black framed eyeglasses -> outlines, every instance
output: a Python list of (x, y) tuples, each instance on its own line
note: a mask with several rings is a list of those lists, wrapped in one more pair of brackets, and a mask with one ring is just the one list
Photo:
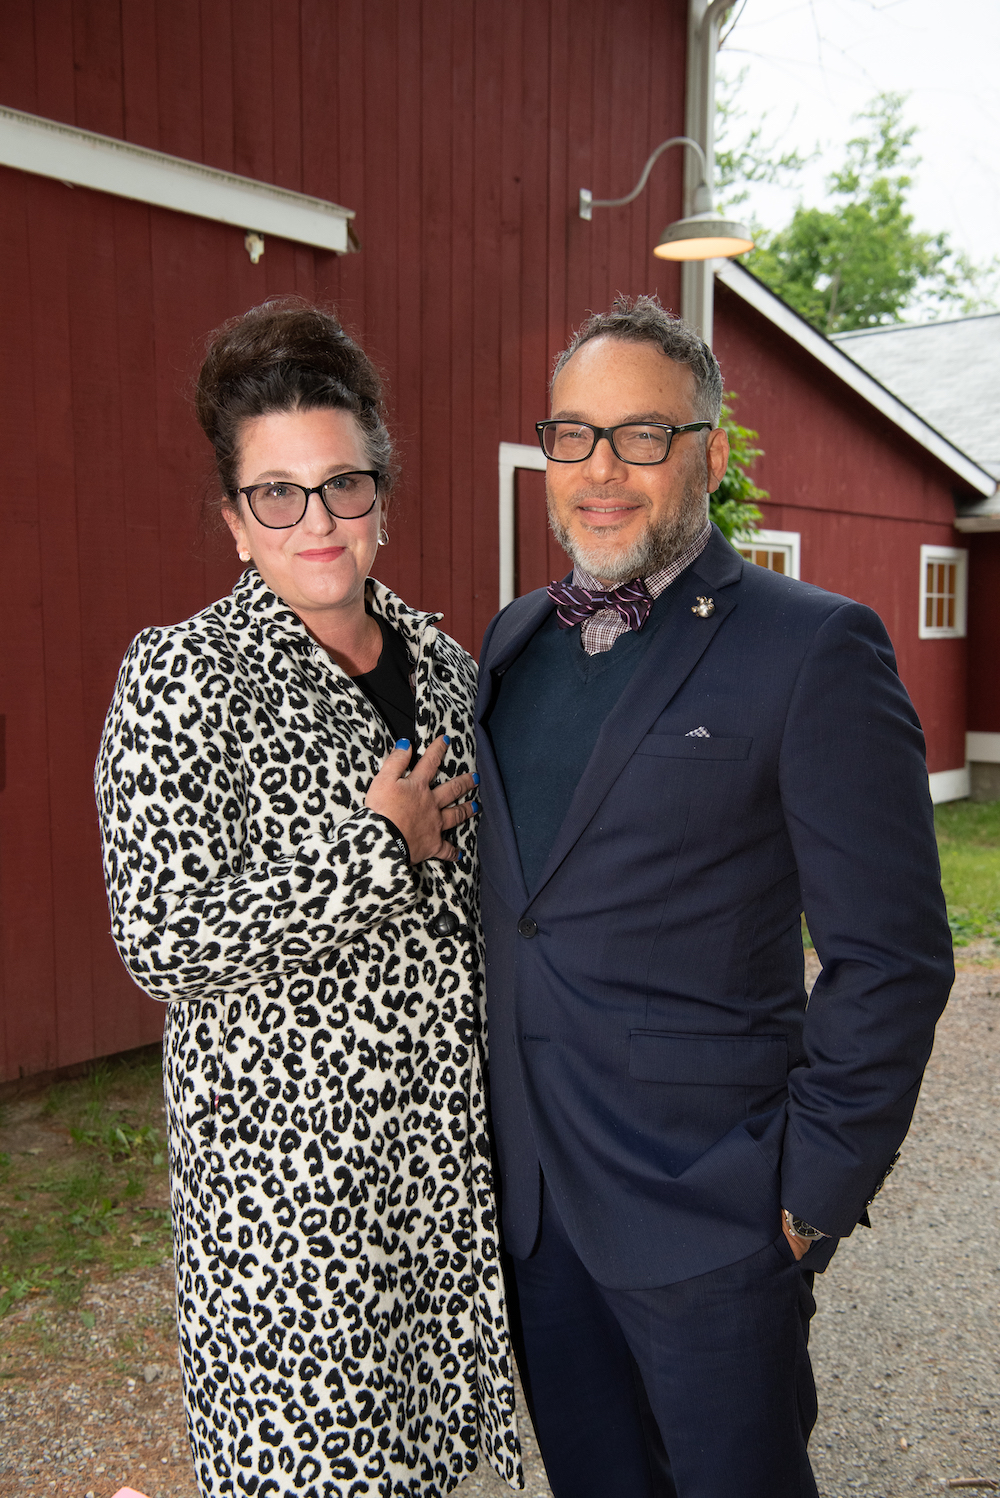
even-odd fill
[(584, 461), (590, 457), (600, 439), (606, 438), (616, 456), (625, 463), (637, 465), (651, 465), (666, 462), (674, 436), (688, 432), (712, 429), (712, 423), (703, 421), (681, 425), (654, 423), (626, 423), (608, 427), (599, 427), (583, 421), (550, 421), (536, 422), (536, 429), (541, 447), (547, 458), (557, 462), (571, 463)]
[(306, 513), (310, 496), (316, 493), (329, 514), (336, 519), (360, 519), (372, 511), (378, 496), (379, 470), (338, 473), (320, 486), (309, 488), (282, 479), (239, 488), (236, 493), (246, 496), (250, 510), (262, 526), (273, 529), (291, 528), (300, 522)]

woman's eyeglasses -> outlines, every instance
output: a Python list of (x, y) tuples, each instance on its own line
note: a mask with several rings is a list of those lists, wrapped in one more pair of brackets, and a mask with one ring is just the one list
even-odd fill
[(374, 470), (342, 473), (329, 478), (323, 485), (311, 488), (283, 480), (276, 480), (237, 489), (237, 493), (246, 496), (250, 510), (262, 526), (273, 529), (291, 528), (305, 517), (310, 495), (317, 494), (329, 514), (336, 519), (357, 519), (369, 514), (377, 501), (379, 472)]

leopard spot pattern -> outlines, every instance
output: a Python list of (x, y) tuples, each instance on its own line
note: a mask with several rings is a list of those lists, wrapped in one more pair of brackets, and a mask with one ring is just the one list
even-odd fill
[[(251, 568), (231, 594), (182, 625), (143, 631), (125, 656), (95, 774), (114, 940), (136, 983), (167, 1005), (164, 1054), (180, 1347), (188, 1424), (200, 1494), (268, 1498), (438, 1498), (474, 1469), (480, 1451), (512, 1487), (522, 1482), (485, 1113), (483, 975), (473, 825), (456, 829), (465, 867), (435, 862), (412, 867), (394, 827), (362, 802), (391, 740), (381, 717)], [(414, 663), (418, 748), (448, 732), (445, 779), (473, 769), (474, 664), (435, 624), (371, 581), (369, 602), (402, 634)]]

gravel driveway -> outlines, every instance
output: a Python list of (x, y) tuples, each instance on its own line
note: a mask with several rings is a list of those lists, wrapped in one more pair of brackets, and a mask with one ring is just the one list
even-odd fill
[[(1000, 1483), (1000, 1342), (996, 1298), (1000, 1283), (1000, 973), (980, 970), (961, 974), (944, 1019), (904, 1155), (873, 1210), (874, 1232), (859, 1231), (841, 1247), (827, 1275), (819, 1277), (812, 1345), (820, 1399), (820, 1418), (810, 1446), (822, 1498), (890, 1498), (946, 1492), (949, 1480), (967, 1491), (995, 1491)], [(171, 1318), (171, 1270), (166, 1266), (97, 1285), (77, 1313), (61, 1315), (39, 1300), (0, 1323), (0, 1498), (108, 1498), (126, 1483), (153, 1498), (197, 1498), (183, 1427)], [(550, 1494), (533, 1442), (527, 1441), (527, 1498)], [(475, 1475), (458, 1492), (498, 1498), (509, 1490), (491, 1476)]]

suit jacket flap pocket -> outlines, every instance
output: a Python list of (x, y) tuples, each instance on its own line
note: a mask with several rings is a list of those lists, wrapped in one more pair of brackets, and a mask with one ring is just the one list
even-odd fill
[(725, 738), (651, 733), (646, 735), (640, 742), (637, 748), (639, 754), (706, 761), (711, 760), (746, 760), (753, 740), (749, 737)]
[(781, 1036), (697, 1036), (656, 1031), (631, 1031), (629, 1075), (639, 1080), (686, 1085), (739, 1086), (778, 1086), (785, 1082), (788, 1069), (786, 1040)]

